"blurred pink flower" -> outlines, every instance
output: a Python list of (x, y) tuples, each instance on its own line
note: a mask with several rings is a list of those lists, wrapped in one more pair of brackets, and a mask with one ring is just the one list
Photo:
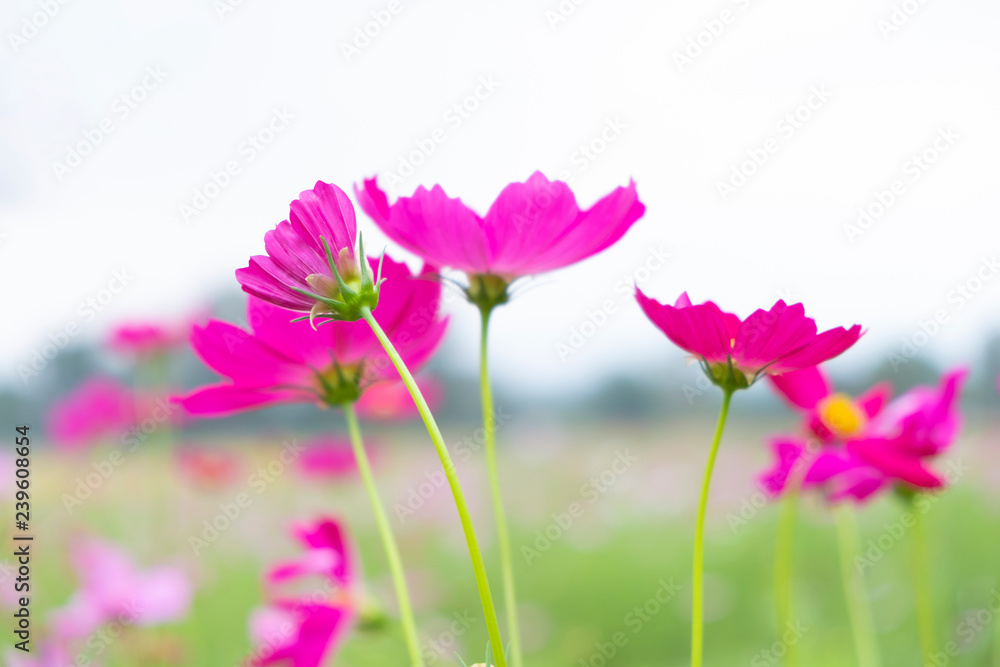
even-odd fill
[(333, 296), (322, 292), (336, 285), (323, 240), (328, 244), (331, 255), (339, 273), (346, 279), (359, 273), (355, 257), (356, 221), (353, 205), (345, 193), (335, 185), (318, 181), (312, 189), (301, 192), (299, 198), (290, 203), (290, 217), (265, 234), (265, 249), (268, 254), (250, 257), (249, 265), (236, 271), (236, 277), (245, 292), (265, 301), (290, 310), (309, 312), (317, 301), (301, 292), (319, 293), (323, 296)]
[(85, 638), (106, 623), (117, 622), (124, 626), (133, 625), (148, 626), (171, 622), (183, 618), (187, 613), (193, 593), (190, 581), (180, 569), (169, 566), (159, 566), (142, 572), (129, 557), (115, 545), (93, 538), (86, 538), (71, 546), (70, 557), (81, 586), (64, 607), (53, 611), (51, 625), (54, 636), (60, 640)]
[(114, 379), (106, 377), (95, 377), (86, 381), (51, 407), (48, 417), (48, 431), (56, 446), (66, 449), (81, 449), (104, 440), (110, 440), (125, 445), (137, 444), (145, 441), (159, 429), (180, 421), (183, 416), (176, 408), (162, 398), (150, 393), (136, 393), (131, 389)]
[(502, 190), (483, 218), (458, 199), (449, 197), (439, 184), (429, 191), (421, 185), (411, 197), (402, 197), (390, 206), (386, 194), (376, 185), (376, 179), (365, 180), (362, 187), (355, 186), (355, 193), (360, 206), (390, 238), (429, 262), (475, 275), (494, 275), (508, 282), (517, 277), (538, 274), (570, 265), (603, 251), (622, 237), (646, 209), (639, 200), (634, 182), (616, 189), (586, 210), (581, 211), (569, 186), (561, 181), (550, 181), (540, 172), (534, 172), (525, 183), (511, 183)]
[(126, 432), (134, 423), (136, 410), (134, 397), (131, 390), (116, 380), (105, 377), (95, 377), (86, 381), (66, 397), (53, 405), (48, 416), (48, 431), (56, 445), (69, 449), (79, 449), (104, 438), (118, 436)]
[(313, 478), (334, 478), (354, 475), (357, 470), (357, 465), (349, 439), (333, 436), (323, 436), (306, 443), (297, 460), (297, 469), (303, 476)]
[(892, 386), (886, 382), (879, 383), (856, 398), (835, 391), (831, 383), (819, 366), (808, 368), (779, 375), (769, 376), (769, 380), (790, 405), (805, 413), (805, 431), (824, 443), (839, 441), (862, 433), (869, 425), (871, 420), (879, 414), (892, 394)]
[(171, 327), (163, 324), (148, 322), (134, 322), (118, 326), (112, 333), (108, 343), (111, 348), (119, 352), (140, 355), (154, 355), (168, 352), (184, 344), (187, 338), (190, 324), (186, 323), (180, 326)]
[[(9, 649), (5, 654), (5, 660), (3, 664), (7, 667), (66, 667), (76, 664), (69, 652), (64, 648), (53, 643), (42, 643), (38, 649), (33, 648), (31, 653), (24, 653), (19, 650)], [(88, 667), (99, 667), (100, 663), (90, 659), (87, 663)]]
[(772, 442), (776, 463), (760, 476), (761, 485), (774, 496), (783, 492), (791, 470), (801, 461), (806, 467), (803, 486), (824, 486), (833, 501), (850, 498), (860, 501), (896, 484), (918, 489), (931, 489), (943, 487), (947, 480), (926, 466), (927, 461), (945, 451), (955, 441), (960, 425), (957, 397), (967, 372), (962, 369), (945, 373), (938, 388), (916, 387), (882, 408), (890, 390), (884, 385), (877, 386), (854, 401), (833, 392), (819, 370), (803, 372), (776, 379), (775, 385), (796, 405), (807, 412), (807, 425), (814, 441), (822, 445), (817, 452), (805, 438), (777, 437)]
[(819, 333), (814, 320), (805, 316), (803, 304), (786, 305), (781, 299), (767, 311), (758, 309), (742, 321), (738, 316), (723, 311), (711, 301), (693, 306), (685, 291), (673, 306), (663, 305), (648, 297), (637, 288), (636, 297), (645, 314), (676, 345), (702, 361), (707, 375), (714, 381), (729, 380), (744, 388), (763, 374), (780, 374), (814, 366), (839, 355), (852, 346), (862, 334), (860, 325), (855, 325), (848, 330), (840, 327)]
[[(315, 329), (305, 322), (290, 322), (293, 313), (252, 297), (248, 301), (248, 319), (252, 332), (221, 321), (211, 321), (204, 327), (196, 327), (192, 336), (192, 346), (206, 364), (230, 380), (200, 389), (185, 397), (175, 398), (190, 414), (223, 415), (275, 404), (305, 402), (324, 406), (355, 402), (371, 383), (399, 381), (399, 376), (366, 322), (332, 322)], [(409, 367), (414, 370), (429, 359), (442, 339), (447, 326), (447, 319), (439, 316), (440, 283), (414, 277), (405, 265), (386, 258), (379, 306), (374, 315)]]
[[(16, 466), (15, 461), (15, 457), (12, 449), (0, 450), (0, 479), (9, 480), (15, 479)], [(17, 490), (16, 486), (11, 483), (0, 484), (0, 498), (13, 498)]]
[[(383, 420), (405, 420), (419, 418), (419, 413), (412, 397), (404, 384), (400, 383), (375, 385), (363, 394), (356, 406), (359, 415), (372, 419)], [(443, 388), (440, 383), (432, 378), (422, 377), (417, 379), (417, 383), (429, 407), (434, 411), (439, 406), (443, 399)]]
[[(333, 519), (322, 519), (314, 523), (297, 527), (294, 532), (307, 551), (297, 559), (277, 564), (267, 575), (269, 604), (253, 612), (250, 619), (250, 632), (257, 649), (252, 665), (288, 664), (292, 667), (318, 667), (341, 645), (354, 623), (357, 612), (357, 575), (355, 570), (353, 548), (344, 528)], [(299, 583), (306, 577), (319, 578), (309, 594), (288, 595), (280, 592), (286, 585)]]
[(177, 449), (175, 457), (178, 469), (184, 478), (198, 486), (209, 488), (223, 487), (233, 482), (239, 473), (241, 467), (239, 457), (232, 451), (218, 447), (198, 447), (187, 445)]

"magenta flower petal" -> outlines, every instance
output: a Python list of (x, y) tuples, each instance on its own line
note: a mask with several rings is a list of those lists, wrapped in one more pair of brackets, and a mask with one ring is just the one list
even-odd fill
[(353, 252), (356, 241), (356, 219), (353, 205), (345, 192), (335, 185), (317, 181), (313, 189), (301, 192), (299, 199), (290, 203), (290, 223), (299, 233), (300, 237), (322, 257), (324, 253), (324, 249), (319, 239), (324, 236), (331, 249), (347, 249)]
[(804, 481), (809, 484), (822, 484), (828, 481), (832, 478), (849, 470), (855, 466), (841, 452), (823, 451), (816, 456), (805, 477)]
[(775, 459), (772, 467), (766, 470), (758, 476), (758, 484), (769, 496), (776, 497), (782, 494), (788, 484), (789, 478), (796, 464), (801, 460), (806, 449), (804, 441), (792, 438), (781, 437), (771, 440), (770, 447)]
[(336, 553), (338, 557), (329, 572), (330, 577), (335, 581), (346, 587), (352, 586), (356, 578), (353, 553), (348, 543), (346, 531), (339, 522), (329, 519), (324, 519), (311, 524), (304, 524), (296, 527), (294, 531), (300, 541), (310, 549), (328, 550)]
[(241, 384), (279, 384), (297, 371), (296, 351), (288, 347), (279, 350), (240, 328), (224, 322), (212, 320), (203, 327), (194, 327), (191, 338), (192, 347), (205, 364), (217, 372)]
[(483, 220), (457, 198), (450, 198), (439, 185), (429, 190), (421, 186), (409, 197), (402, 197), (388, 209), (388, 217), (384, 213), (385, 196), (372, 181), (366, 181), (364, 191), (355, 190), (361, 206), (390, 238), (430, 263), (462, 270), (471, 273), (488, 273), (490, 256), (483, 230)]
[[(645, 212), (645, 206), (639, 201), (634, 180), (626, 187), (620, 187), (594, 204), (590, 209), (579, 214), (576, 221), (564, 229), (551, 243), (544, 243), (540, 238), (535, 241), (544, 249), (531, 260), (530, 273), (540, 273), (577, 263), (601, 252), (617, 242)], [(514, 273), (519, 275), (530, 270), (527, 266)], [(502, 274), (508, 272), (499, 268), (494, 271)]]
[(818, 366), (814, 366), (778, 375), (769, 375), (769, 379), (774, 386), (792, 405), (805, 410), (813, 410), (818, 402), (832, 393), (832, 385)]
[(637, 287), (635, 296), (646, 315), (672, 342), (686, 351), (711, 363), (720, 363), (725, 362), (732, 348), (730, 335), (733, 316), (720, 310), (714, 303), (676, 307), (661, 304), (649, 298)]
[(363, 182), (363, 187), (355, 187), (355, 193), (362, 208), (389, 237), (431, 263), (475, 274), (495, 274), (510, 280), (567, 266), (602, 251), (619, 239), (645, 211), (638, 199), (634, 183), (614, 191), (586, 211), (580, 211), (570, 188), (563, 182), (549, 180), (538, 171), (525, 182), (511, 184), (504, 188), (483, 219), (457, 199), (449, 198), (439, 185), (428, 191), (420, 186), (411, 197), (403, 197), (391, 204), (372, 178)]
[(857, 403), (865, 413), (869, 419), (876, 417), (881, 411), (888, 401), (893, 391), (891, 383), (883, 382), (874, 386), (867, 391), (858, 396)]
[[(803, 304), (795, 304), (788, 306), (780, 299), (769, 311), (757, 310), (743, 321), (733, 343), (732, 353), (742, 371), (752, 373), (770, 366), (770, 372), (781, 372), (778, 368), (780, 360), (794, 351), (800, 350), (816, 337), (816, 325), (812, 319), (805, 317)], [(797, 367), (799, 368), (816, 365), (809, 364)]]
[(48, 417), (47, 428), (57, 446), (67, 449), (80, 449), (105, 438), (117, 440), (136, 422), (136, 399), (131, 390), (116, 380), (104, 377), (96, 377), (88, 380), (52, 407)]
[[(297, 460), (297, 468), (304, 477), (327, 479), (357, 475), (357, 464), (350, 441), (344, 438), (336, 437), (322, 437), (306, 443)], [(377, 387), (364, 394), (367, 396), (378, 389)]]
[(491, 206), (484, 219), (483, 227), (490, 250), (489, 272), (501, 275), (523, 275), (526, 262), (529, 258), (536, 272), (547, 271), (545, 253), (572, 251), (575, 242), (566, 243), (564, 238), (578, 223), (580, 212), (572, 192), (565, 183), (548, 181), (540, 172), (536, 172), (524, 183), (512, 183), (505, 187)]
[(263, 388), (243, 387), (227, 383), (204, 387), (185, 396), (172, 399), (177, 403), (189, 414), (205, 417), (220, 417), (252, 409), (292, 403), (308, 402), (316, 400), (316, 395), (305, 390), (270, 390)]
[(893, 478), (918, 488), (934, 489), (944, 485), (944, 479), (925, 467), (919, 458), (900, 450), (893, 441), (883, 438), (868, 438), (849, 441), (847, 446), (850, 453), (868, 465), (878, 470), (887, 477)]
[(318, 667), (338, 648), (353, 625), (356, 614), (357, 577), (353, 563), (352, 546), (343, 527), (331, 518), (295, 527), (294, 533), (306, 550), (297, 559), (277, 564), (266, 576), (270, 586), (284, 586), (305, 577), (319, 576), (329, 580), (318, 590), (324, 590), (321, 602), (314, 596), (295, 598), (279, 595), (273, 597), (268, 607), (255, 612), (251, 620), (251, 634), (260, 648), (252, 662), (256, 665), (287, 664), (293, 667)]
[(287, 611), (290, 618), (295, 619), (290, 636), (285, 639), (279, 634), (275, 639), (281, 642), (266, 648), (253, 664), (263, 666), (281, 663), (290, 667), (320, 667), (327, 656), (335, 652), (342, 643), (353, 622), (353, 614), (341, 607), (315, 604), (300, 604), (293, 602), (280, 602), (276, 606)]
[(713, 382), (736, 389), (745, 387), (763, 373), (777, 375), (815, 366), (841, 353), (856, 342), (862, 332), (857, 325), (849, 331), (834, 329), (817, 335), (815, 321), (805, 316), (802, 304), (787, 305), (779, 299), (769, 311), (758, 310), (742, 321), (734, 315), (721, 311), (712, 301), (693, 306), (685, 292), (673, 307), (661, 304), (647, 297), (637, 288), (636, 298), (648, 317), (679, 347), (703, 359), (710, 365)]
[(854, 325), (848, 330), (841, 328), (832, 329), (819, 334), (805, 346), (777, 362), (769, 372), (779, 373), (803, 368), (818, 365), (841, 354), (855, 344), (860, 338), (863, 332), (859, 325)]
[(236, 276), (245, 291), (253, 296), (291, 310), (309, 311), (317, 301), (296, 291), (315, 292), (306, 279), (313, 274), (320, 274), (332, 280), (333, 276), (322, 240), (326, 240), (335, 262), (343, 251), (353, 258), (356, 239), (356, 220), (352, 204), (346, 194), (336, 186), (318, 181), (312, 190), (303, 191), (290, 205), (289, 220), (281, 222), (272, 230), (265, 234), (265, 248), (267, 255), (252, 256), (248, 266), (237, 270)]
[[(216, 416), (279, 403), (306, 402), (323, 405), (350, 402), (375, 383), (400, 381), (399, 376), (368, 324), (362, 321), (325, 323), (314, 329), (306, 321), (293, 322), (297, 313), (250, 296), (247, 307), (248, 330), (213, 320), (204, 327), (195, 327), (191, 338), (194, 349), (206, 364), (227, 378), (228, 382), (203, 388), (177, 400), (189, 413)], [(427, 277), (436, 270), (428, 265), (420, 276), (414, 276), (405, 264), (384, 258), (380, 302), (373, 314), (410, 369), (416, 370), (430, 358), (442, 340), (449, 320), (440, 316), (441, 284)], [(345, 393), (331, 393), (330, 382), (353, 383)], [(375, 270), (377, 262), (372, 259), (369, 263)]]

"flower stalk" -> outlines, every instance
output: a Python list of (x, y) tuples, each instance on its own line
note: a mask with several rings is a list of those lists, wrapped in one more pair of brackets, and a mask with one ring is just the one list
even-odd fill
[[(788, 490), (783, 501), (779, 523), (775, 556), (775, 588), (779, 635), (793, 625), (793, 581), (794, 533), (801, 481), (800, 476), (793, 471)], [(797, 667), (799, 663), (797, 642), (788, 642), (785, 663), (789, 667)]]
[(837, 532), (842, 580), (859, 667), (880, 667), (881, 663), (872, 615), (864, 585), (855, 564), (861, 549), (855, 511), (851, 503), (842, 503), (833, 510)]
[(691, 667), (703, 667), (703, 623), (704, 527), (711, 480), (733, 392), (733, 388), (723, 388), (723, 401), (717, 426), (706, 465), (698, 511), (693, 555), (691, 661)]
[(922, 651), (924, 660), (933, 662), (936, 651), (935, 625), (932, 594), (930, 588), (930, 574), (927, 553), (927, 542), (923, 514), (915, 502), (918, 494), (910, 492), (908, 500), (914, 519), (910, 542), (914, 591), (916, 600), (916, 610)]
[(496, 452), (496, 429), (492, 395), (488, 367), (488, 328), (492, 307), (488, 306), (481, 306), (482, 323), (481, 342), (480, 377), (485, 450), (500, 555), (507, 626), (509, 641), (509, 656), (513, 667), (522, 667), (523, 663), (518, 620), (515, 585), (509, 533), (500, 484)]
[(380, 498), (371, 468), (370, 461), (364, 446), (355, 410), (352, 404), (344, 404), (343, 408), (347, 422), (349, 434), (359, 473), (371, 503), (380, 537), (382, 541), (396, 593), (402, 627), (412, 667), (424, 667), (422, 655), (407, 584), (398, 546), (383, 504)]
[(439, 428), (416, 382), (393, 345), (367, 307), (360, 308), (362, 318), (366, 321), (382, 345), (410, 393), (422, 418), (437, 452), (450, 487), (468, 547), (486, 623), (490, 644), (494, 647), (499, 647), (495, 655), (496, 667), (507, 667), (496, 613), (481, 551), (472, 521), (471, 514), (451, 457)]

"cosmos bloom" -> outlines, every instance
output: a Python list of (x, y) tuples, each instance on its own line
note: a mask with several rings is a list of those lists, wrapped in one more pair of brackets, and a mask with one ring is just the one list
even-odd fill
[(53, 405), (48, 416), (48, 430), (56, 445), (69, 449), (79, 449), (107, 437), (117, 437), (134, 424), (136, 410), (134, 397), (130, 389), (112, 378), (96, 377), (86, 381), (70, 394)]
[[(803, 413), (803, 437), (781, 436), (772, 439), (770, 444), (775, 464), (759, 476), (759, 484), (769, 495), (777, 496), (783, 492), (793, 470), (807, 462), (812, 463), (801, 480), (804, 487), (821, 484), (843, 468), (839, 456), (830, 456), (831, 452), (842, 447), (846, 439), (862, 435), (885, 405), (893, 390), (888, 383), (880, 383), (856, 398), (835, 391), (832, 383), (820, 367), (816, 366), (769, 377), (770, 383), (793, 408)], [(846, 485), (842, 493), (854, 495), (870, 492), (872, 476), (861, 473), (853, 482)]]
[(187, 577), (179, 568), (162, 566), (143, 571), (121, 550), (112, 544), (88, 537), (73, 545), (70, 551), (70, 559), (80, 581), (80, 588), (65, 606), (52, 613), (51, 624), (53, 635), (60, 640), (85, 638), (106, 623), (117, 622), (124, 626), (134, 625), (151, 626), (179, 620), (186, 615), (192, 598), (192, 587)]
[(208, 448), (204, 447), (184, 446), (178, 449), (175, 456), (177, 467), (182, 476), (198, 486), (208, 488), (216, 488), (224, 486), (234, 481), (240, 470), (240, 460), (233, 452), (217, 447)]
[(147, 356), (165, 353), (180, 346), (186, 341), (188, 325), (173, 327), (151, 322), (134, 322), (119, 326), (112, 333), (108, 343), (111, 348), (119, 352)]
[(180, 417), (172, 406), (163, 399), (147, 393), (136, 393), (115, 379), (106, 377), (95, 377), (86, 381), (67, 396), (53, 405), (49, 412), (47, 427), (55, 445), (66, 450), (78, 450), (108, 439), (126, 445), (135, 445), (146, 440), (162, 426), (178, 421)]
[[(354, 623), (358, 610), (358, 582), (354, 563), (353, 547), (343, 526), (330, 518), (294, 528), (296, 537), (307, 550), (297, 559), (278, 564), (267, 573), (269, 604), (253, 613), (250, 620), (250, 632), (258, 648), (251, 664), (265, 666), (280, 663), (291, 667), (319, 667), (341, 645)], [(298, 583), (300, 589), (313, 592), (307, 595), (289, 595), (282, 592), (284, 588)], [(301, 589), (302, 579), (314, 579)]]
[(470, 291), (482, 284), (476, 277), (488, 276), (496, 279), (505, 296), (506, 285), (518, 277), (537, 274), (568, 266), (603, 251), (622, 237), (646, 209), (639, 200), (634, 182), (616, 189), (586, 210), (580, 210), (568, 185), (560, 181), (549, 181), (541, 172), (535, 172), (525, 183), (511, 183), (504, 189), (482, 218), (457, 198), (450, 198), (439, 185), (428, 191), (422, 185), (409, 197), (402, 197), (392, 204), (373, 178), (365, 181), (362, 187), (355, 187), (355, 193), (361, 207), (389, 237), (430, 263), (463, 271), (470, 276)]
[(323, 479), (336, 478), (354, 475), (357, 471), (357, 464), (350, 441), (344, 438), (332, 436), (327, 436), (315, 439), (303, 445), (303, 451), (299, 454), (296, 463), (298, 471), (305, 477)]
[[(50, 642), (42, 644), (40, 649), (32, 649), (32, 653), (25, 653), (19, 650), (10, 649), (4, 654), (5, 660), (4, 664), (8, 667), (64, 667), (73, 664), (74, 657), (65, 648)], [(87, 662), (92, 667), (99, 667), (99, 663), (91, 661)]]
[(748, 387), (762, 374), (776, 375), (814, 366), (839, 355), (852, 346), (862, 334), (860, 325), (854, 325), (848, 331), (841, 327), (818, 333), (814, 319), (805, 316), (803, 304), (788, 305), (781, 299), (767, 311), (759, 309), (744, 319), (723, 311), (711, 301), (696, 305), (692, 304), (685, 291), (673, 306), (663, 305), (648, 297), (637, 288), (636, 298), (646, 315), (675, 344), (702, 361), (707, 375), (713, 382), (736, 389)]
[(248, 294), (288, 310), (310, 313), (311, 319), (319, 316), (350, 321), (361, 319), (360, 308), (366, 307), (373, 311), (378, 303), (380, 278), (373, 278), (372, 269), (367, 262), (357, 260), (365, 255), (362, 247), (355, 253), (357, 234), (353, 204), (338, 186), (318, 181), (313, 189), (301, 192), (299, 198), (291, 203), (289, 218), (264, 235), (266, 255), (251, 256), (249, 265), (236, 271), (237, 280)]
[(818, 370), (778, 378), (775, 383), (783, 393), (807, 412), (806, 424), (810, 427), (813, 442), (821, 443), (814, 456), (808, 456), (810, 443), (803, 439), (781, 437), (772, 442), (776, 464), (761, 476), (762, 485), (775, 496), (783, 491), (791, 469), (802, 459), (808, 467), (803, 478), (803, 486), (823, 486), (833, 501), (849, 498), (865, 500), (877, 492), (897, 484), (916, 489), (935, 489), (945, 485), (945, 479), (927, 466), (928, 460), (942, 453), (955, 441), (960, 425), (957, 398), (967, 372), (961, 369), (945, 374), (938, 388), (916, 387), (885, 406), (889, 391), (884, 385), (877, 386), (855, 401), (830, 391), (824, 395), (820, 388), (827, 381)]
[(804, 429), (822, 443), (828, 443), (856, 436), (864, 431), (885, 406), (892, 393), (892, 386), (888, 383), (879, 383), (856, 398), (835, 391), (832, 383), (818, 365), (809, 368), (769, 377), (770, 382), (791, 405), (805, 413)]
[[(419, 413), (413, 400), (406, 387), (401, 383), (377, 385), (365, 393), (358, 402), (356, 406), (359, 415), (372, 419), (393, 421), (400, 420), (415, 419), (419, 417)], [(423, 377), (417, 379), (417, 383), (425, 399), (432, 411), (436, 409), (443, 399), (443, 389), (440, 383), (430, 378)]]
[[(327, 406), (354, 402), (367, 387), (378, 382), (399, 380), (399, 376), (366, 322), (332, 322), (314, 329), (304, 323), (291, 321), (293, 313), (251, 296), (248, 301), (247, 319), (251, 331), (220, 321), (210, 321), (205, 327), (195, 327), (191, 341), (196, 352), (208, 366), (228, 378), (225, 382), (200, 389), (178, 400), (188, 413), (217, 416), (275, 404), (304, 402)], [(415, 279), (405, 265), (386, 258), (382, 274), (385, 279), (379, 307), (374, 315), (409, 367), (418, 367), (429, 359), (442, 339), (448, 321), (438, 315), (441, 285), (434, 281)]]

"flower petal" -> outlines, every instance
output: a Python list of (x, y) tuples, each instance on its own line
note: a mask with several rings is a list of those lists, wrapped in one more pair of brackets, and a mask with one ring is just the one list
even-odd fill
[(636, 288), (636, 299), (647, 316), (672, 342), (686, 351), (711, 363), (726, 362), (731, 348), (731, 340), (729, 333), (732, 315), (722, 312), (713, 302), (679, 308), (661, 304), (645, 295), (641, 290)]
[(792, 405), (805, 410), (812, 410), (820, 400), (831, 394), (832, 390), (832, 385), (818, 366), (811, 367), (778, 375), (769, 375), (769, 380), (782, 396), (789, 401)]

